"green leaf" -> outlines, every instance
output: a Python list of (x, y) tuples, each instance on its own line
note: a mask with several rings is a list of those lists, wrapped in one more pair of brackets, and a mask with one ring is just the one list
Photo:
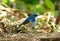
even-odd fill
[(44, 12), (45, 10), (45, 8), (40, 4), (39, 4), (35, 6), (36, 12)]
[(26, 9), (26, 5), (22, 2), (21, 3), (20, 1), (16, 3), (16, 8), (19, 9)]
[(2, 3), (5, 4), (9, 1), (7, 0), (2, 0)]
[(55, 7), (54, 9), (54, 4), (49, 0), (45, 0), (45, 4), (48, 9), (52, 11), (54, 11)]
[(30, 6), (29, 8), (31, 12), (34, 12), (34, 6)]

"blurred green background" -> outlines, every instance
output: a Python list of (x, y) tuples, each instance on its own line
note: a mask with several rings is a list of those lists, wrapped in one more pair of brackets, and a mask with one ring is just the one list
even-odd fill
[(24, 10), (28, 10), (32, 12), (44, 13), (44, 12), (48, 11), (52, 11), (59, 10), (60, 4), (60, 0), (1, 0), (2, 2), (0, 3), (5, 4), (6, 4), (12, 8), (14, 8)]

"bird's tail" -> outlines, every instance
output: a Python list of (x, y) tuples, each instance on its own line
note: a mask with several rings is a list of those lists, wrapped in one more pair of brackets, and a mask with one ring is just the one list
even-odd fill
[(21, 31), (19, 28), (20, 28), (22, 24), (18, 25), (20, 26), (15, 27), (15, 32), (17, 33)]

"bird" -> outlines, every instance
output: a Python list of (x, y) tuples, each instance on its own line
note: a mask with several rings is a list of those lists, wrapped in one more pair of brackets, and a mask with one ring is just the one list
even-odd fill
[(32, 22), (32, 26), (35, 26), (37, 24), (37, 20), (35, 19), (38, 15), (34, 13), (35, 14), (31, 14), (28, 18), (25, 19), (27, 20), (23, 21), (16, 29), (18, 33), (20, 30), (17, 30), (22, 26), (20, 25), (24, 25), (30, 22)]

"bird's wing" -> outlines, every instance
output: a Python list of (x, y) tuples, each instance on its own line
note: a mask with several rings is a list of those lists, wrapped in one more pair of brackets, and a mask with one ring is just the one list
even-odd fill
[(30, 21), (30, 19), (28, 18), (20, 24), (18, 28), (17, 26), (18, 29), (21, 25), (24, 25)]
[(29, 22), (31, 20), (28, 18), (21, 24), (25, 24)]

